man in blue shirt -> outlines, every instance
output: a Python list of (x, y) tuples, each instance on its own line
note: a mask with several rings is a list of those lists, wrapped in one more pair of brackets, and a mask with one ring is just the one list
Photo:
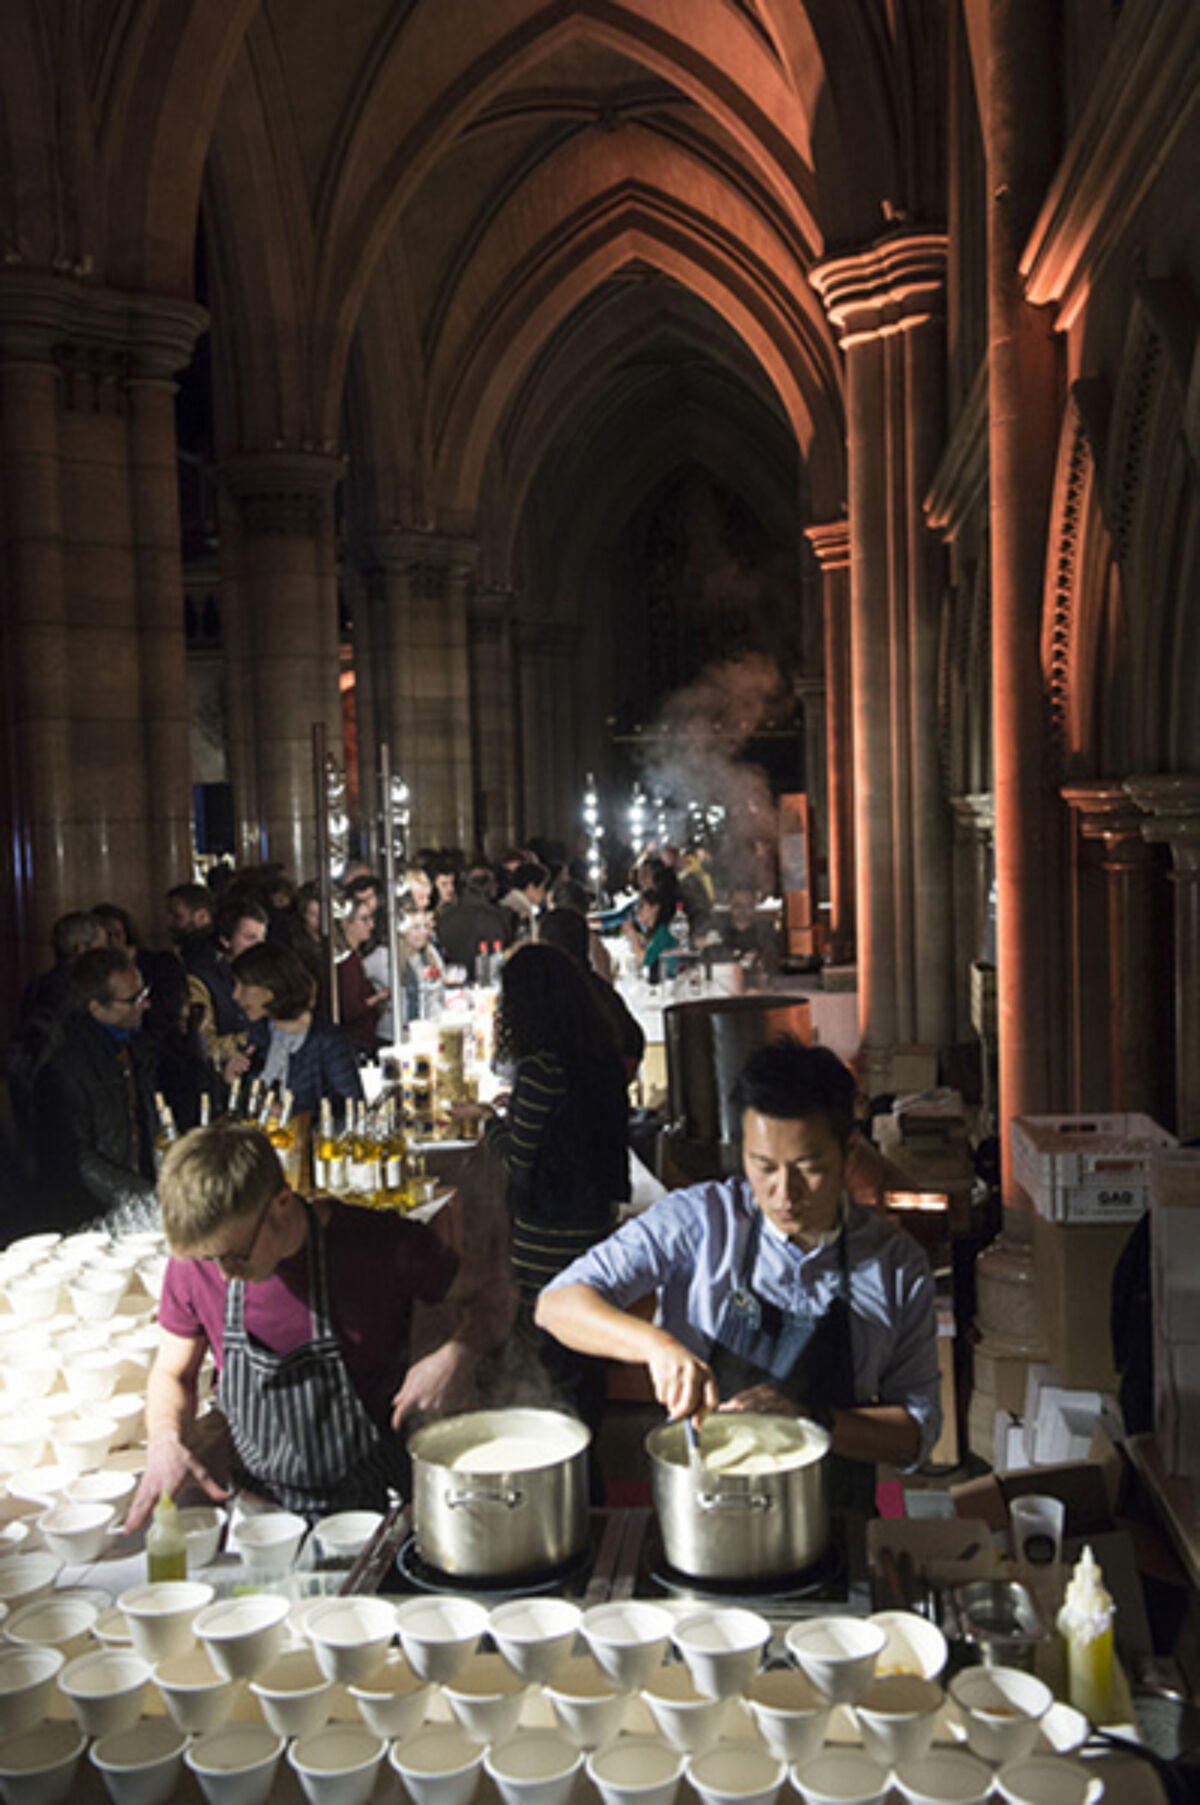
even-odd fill
[[(647, 1365), (656, 1397), (673, 1418), (703, 1415), (715, 1408), (810, 1416), (830, 1428), (835, 1459), (833, 1501), (871, 1507), (875, 1460), (910, 1468), (926, 1457), (939, 1432), (940, 1415), (933, 1280), (926, 1258), (915, 1242), (884, 1215), (850, 1201), (844, 1186), (846, 1148), (853, 1124), (855, 1080), (833, 1053), (786, 1037), (752, 1053), (736, 1085), (744, 1176), (704, 1183), (668, 1195), (566, 1268), (539, 1296), (536, 1321), (570, 1348)], [(652, 1292), (658, 1299), (653, 1321), (629, 1308)]]

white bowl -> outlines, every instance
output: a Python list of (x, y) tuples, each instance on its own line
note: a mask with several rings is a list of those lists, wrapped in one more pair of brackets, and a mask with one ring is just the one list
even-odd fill
[(249, 1572), (258, 1575), (279, 1575), (291, 1568), (308, 1527), (305, 1519), (293, 1513), (284, 1511), (267, 1511), (243, 1517), (230, 1528), (229, 1543), (232, 1550), (240, 1555)]
[(678, 1663), (657, 1667), (640, 1693), (653, 1718), (660, 1736), (674, 1749), (687, 1753), (699, 1751), (715, 1742), (723, 1729), (730, 1701), (723, 1697), (714, 1698), (699, 1691), (686, 1664)]
[(485, 1607), (473, 1600), (447, 1595), (408, 1599), (395, 1610), (395, 1626), (408, 1663), (422, 1679), (444, 1684), (456, 1677), (488, 1627), (488, 1613)]
[(81, 1328), (75, 1319), (70, 1318), (70, 1326), (53, 1332), (53, 1346), (56, 1354), (63, 1363), (91, 1352), (104, 1351), (110, 1346), (109, 1332), (103, 1327)]
[(209, 1805), (264, 1805), (271, 1794), (280, 1757), (284, 1748), (284, 1740), (261, 1723), (230, 1724), (201, 1736), (192, 1742), (183, 1755), (185, 1764), (196, 1776)]
[(586, 1757), (586, 1773), (605, 1805), (672, 1805), (686, 1762), (685, 1756), (656, 1737), (645, 1735), (623, 1736)]
[(866, 1689), (874, 1675), (877, 1660), (887, 1641), (887, 1630), (877, 1623), (850, 1617), (827, 1616), (794, 1623), (787, 1630), (785, 1640), (788, 1651), (821, 1696), (831, 1703), (853, 1703)]
[(1032, 1674), (1016, 1668), (981, 1666), (963, 1669), (950, 1683), (949, 1692), (961, 1715), (970, 1749), (985, 1760), (998, 1764), (1015, 1761), (1031, 1754), (1037, 1742), (1041, 1723), (1054, 1701), (1050, 1687)]
[(78, 1474), (67, 1482), (62, 1495), (66, 1500), (77, 1503), (107, 1503), (112, 1505), (115, 1514), (120, 1514), (123, 1507), (132, 1496), (137, 1484), (137, 1475), (132, 1472), (100, 1470)]
[(761, 1654), (771, 1636), (771, 1625), (761, 1614), (739, 1607), (710, 1606), (688, 1613), (675, 1624), (671, 1638), (687, 1665), (698, 1690), (712, 1697), (738, 1695), (746, 1690), (758, 1669)]
[(705, 1805), (773, 1805), (787, 1773), (786, 1763), (766, 1750), (748, 1742), (734, 1742), (716, 1746), (691, 1756), (688, 1761), (687, 1774), (690, 1785)]
[(825, 1737), (833, 1707), (823, 1700), (803, 1674), (793, 1669), (776, 1669), (761, 1673), (751, 1683), (747, 1703), (763, 1741), (772, 1755), (794, 1764), (804, 1764), (819, 1753)]
[(892, 1674), (910, 1674), (933, 1680), (938, 1679), (945, 1667), (949, 1652), (946, 1637), (938, 1626), (914, 1612), (897, 1610), (873, 1613), (867, 1621), (882, 1627), (886, 1633), (886, 1642), (876, 1660), (875, 1672), (877, 1677), (886, 1677)]
[(362, 1553), (383, 1521), (382, 1513), (366, 1510), (340, 1512), (318, 1519), (313, 1531), (319, 1551), (328, 1558), (343, 1561), (353, 1561)]
[(0, 1736), (7, 1736), (31, 1727), (41, 1720), (50, 1701), (55, 1681), (65, 1662), (60, 1651), (50, 1646), (0, 1647)]
[(115, 1314), (128, 1286), (128, 1273), (120, 1267), (95, 1265), (81, 1269), (68, 1284), (68, 1290), (75, 1312), (81, 1321), (92, 1323), (107, 1321)]
[(4, 1394), (6, 1402), (23, 1405), (39, 1400), (52, 1390), (60, 1371), (58, 1359), (50, 1349), (36, 1345), (15, 1355), (5, 1352), (3, 1358)]
[(47, 1441), (47, 1428), (44, 1414), (37, 1413), (34, 1406), (27, 1406), (23, 1410), (7, 1412), (0, 1416), (0, 1466), (11, 1473), (38, 1466), (46, 1449)]
[(562, 1730), (578, 1747), (588, 1750), (603, 1746), (618, 1735), (632, 1692), (620, 1689), (590, 1655), (563, 1661), (545, 1684), (544, 1693)]
[(206, 1647), (216, 1668), (231, 1679), (251, 1678), (270, 1663), (284, 1648), (286, 1640), (286, 1618), (291, 1604), (287, 1598), (269, 1593), (259, 1593), (227, 1599), (207, 1606), (194, 1618), (194, 1632)]
[(87, 1739), (74, 1723), (49, 1720), (37, 1726), (0, 1740), (0, 1789), (8, 1805), (59, 1805), (71, 1795), (77, 1767)]
[(94, 1743), (89, 1753), (91, 1762), (100, 1773), (114, 1805), (167, 1805), (176, 1795), (187, 1737), (167, 1720), (150, 1718), (129, 1729), (104, 1737)]
[(385, 1598), (364, 1595), (329, 1598), (307, 1614), (305, 1628), (321, 1670), (329, 1680), (360, 1684), (381, 1664), (396, 1632), (396, 1607)]
[(935, 1681), (908, 1674), (892, 1674), (876, 1678), (860, 1698), (854, 1710), (865, 1752), (885, 1766), (893, 1767), (902, 1762), (915, 1760), (927, 1753), (932, 1743), (938, 1714), (946, 1697)]
[[(0, 1547), (6, 1555), (32, 1551), (29, 1540), (36, 1533), (28, 1518), (14, 1517), (3, 1523), (0, 1529)], [(5, 1604), (0, 1604), (0, 1623), (9, 1607)]]
[[(58, 1231), (39, 1231), (15, 1238), (5, 1250), (5, 1259), (15, 1262), (20, 1262), (27, 1266), (53, 1252), (64, 1243), (64, 1234)], [(83, 1231), (80, 1237), (71, 1237), (76, 1240), (87, 1234), (98, 1234), (105, 1242), (109, 1237), (102, 1231)]]
[(165, 1279), (169, 1264), (169, 1256), (162, 1254), (157, 1254), (148, 1258), (140, 1259), (135, 1268), (138, 1278), (149, 1297), (156, 1303), (160, 1300)]
[(159, 1581), (133, 1587), (120, 1594), (116, 1603), (126, 1616), (134, 1647), (143, 1658), (155, 1664), (194, 1645), (195, 1637), (194, 1619), (214, 1598), (214, 1589), (201, 1581)]
[(387, 1739), (408, 1737), (421, 1726), (433, 1695), (433, 1687), (415, 1674), (400, 1651), (390, 1649), (385, 1660), (361, 1685), (352, 1684), (346, 1687), (363, 1721), (374, 1733)]
[(1095, 1805), (1105, 1794), (1105, 1783), (1099, 1775), (1092, 1774), (1081, 1764), (1053, 1754), (1035, 1754), (1003, 1765), (995, 1776), (995, 1793), (1007, 1805)]
[(117, 1606), (110, 1604), (107, 1610), (102, 1610), (93, 1628), (92, 1633), (96, 1641), (103, 1646), (133, 1649), (132, 1635), (124, 1614)]
[(484, 1768), (506, 1805), (564, 1805), (583, 1763), (583, 1753), (574, 1743), (557, 1731), (529, 1729), (490, 1745), (484, 1756)]
[(19, 1605), (46, 1597), (51, 1593), (65, 1563), (54, 1555), (35, 1551), (5, 1556), (0, 1559), (0, 1599), (11, 1611)]
[(180, 1528), (185, 1539), (189, 1572), (208, 1566), (216, 1559), (227, 1520), (227, 1512), (216, 1506), (197, 1506), (180, 1509), (178, 1515)]
[(888, 1770), (854, 1747), (835, 1747), (826, 1750), (811, 1761), (793, 1767), (791, 1777), (793, 1785), (807, 1805), (887, 1805), (891, 1797)]
[(389, 1750), (389, 1764), (398, 1775), (414, 1805), (469, 1805), (478, 1785), (483, 1761), (483, 1747), (470, 1739), (458, 1724), (428, 1726), (393, 1744)]
[(47, 1464), (13, 1472), (7, 1479), (7, 1488), (11, 1497), (47, 1509), (60, 1501), (75, 1475), (58, 1464)]
[(79, 1403), (90, 1404), (106, 1402), (117, 1388), (122, 1363), (120, 1353), (106, 1348), (69, 1358), (63, 1365), (63, 1375), (67, 1391)]
[(993, 1773), (989, 1765), (968, 1751), (936, 1747), (916, 1761), (899, 1764), (893, 1771), (893, 1784), (907, 1805), (982, 1805), (991, 1792)]
[(115, 1422), (116, 1430), (112, 1444), (113, 1452), (139, 1445), (145, 1439), (145, 1396), (119, 1392), (104, 1403), (105, 1415)]
[(493, 1640), (503, 1657), (525, 1682), (543, 1682), (572, 1650), (581, 1623), (582, 1609), (567, 1599), (534, 1597), (519, 1599), (494, 1607), (490, 1613), (488, 1627)]
[(276, 1733), (285, 1737), (305, 1736), (321, 1729), (328, 1721), (334, 1702), (333, 1682), (322, 1672), (311, 1649), (292, 1649), (280, 1654), (250, 1682), (250, 1691), (257, 1697), (265, 1720)]
[(50, 1553), (66, 1563), (87, 1564), (97, 1559), (108, 1545), (111, 1528), (116, 1516), (115, 1506), (107, 1503), (81, 1503), (64, 1501), (41, 1514), (36, 1521)]
[(299, 1737), (287, 1751), (288, 1762), (298, 1776), (309, 1805), (368, 1805), (386, 1750), (386, 1742), (358, 1723), (336, 1723)]
[(239, 1695), (239, 1684), (219, 1672), (204, 1648), (196, 1646), (158, 1663), (153, 1670), (153, 1677), (167, 1712), (180, 1730), (193, 1735), (204, 1734), (220, 1728), (230, 1719)]
[(66, 1662), (85, 1652), (91, 1643), (91, 1633), (100, 1614), (99, 1607), (89, 1599), (64, 1591), (23, 1605), (10, 1612), (3, 1625), (3, 1633), (13, 1644), (21, 1646), (45, 1646), (58, 1649)]
[(89, 1413), (86, 1419), (66, 1420), (56, 1425), (51, 1436), (51, 1442), (56, 1462), (76, 1474), (102, 1465), (111, 1449), (117, 1433), (117, 1423), (113, 1418), (106, 1416), (94, 1416)]
[(455, 1716), (474, 1740), (482, 1743), (499, 1742), (513, 1733), (520, 1715), (527, 1686), (500, 1655), (478, 1654), (469, 1659), (454, 1680), (444, 1685), (443, 1692)]
[(669, 1644), (673, 1617), (660, 1606), (647, 1602), (629, 1600), (595, 1605), (584, 1612), (581, 1624), (582, 1633), (600, 1668), (624, 1690), (636, 1689), (644, 1685), (649, 1675), (661, 1662)]
[(7, 1287), (7, 1296), (13, 1315), (24, 1322), (48, 1321), (59, 1311), (62, 1288), (62, 1270), (47, 1268), (33, 1268), (11, 1280)]
[(131, 1727), (139, 1718), (151, 1670), (147, 1662), (134, 1652), (102, 1648), (67, 1663), (58, 1675), (58, 1686), (68, 1701), (79, 1727), (89, 1736), (98, 1737)]

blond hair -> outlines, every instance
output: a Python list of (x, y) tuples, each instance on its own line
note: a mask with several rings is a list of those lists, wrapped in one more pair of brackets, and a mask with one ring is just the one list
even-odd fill
[(245, 1218), (262, 1209), (287, 1183), (278, 1155), (264, 1132), (253, 1125), (221, 1120), (209, 1126), (193, 1129), (168, 1149), (157, 1183), (164, 1227), (171, 1249), (178, 1254), (186, 1254), (205, 1243), (232, 1220)]

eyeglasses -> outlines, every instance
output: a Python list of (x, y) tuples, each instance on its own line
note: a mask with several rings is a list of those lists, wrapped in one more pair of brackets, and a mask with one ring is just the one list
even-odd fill
[(144, 984), (137, 992), (129, 996), (110, 996), (108, 1000), (108, 1006), (135, 1007), (147, 1002), (151, 993), (149, 984)]
[(242, 1249), (224, 1251), (218, 1254), (201, 1256), (206, 1262), (226, 1268), (244, 1269), (251, 1260), (268, 1213), (277, 1193), (267, 1198), (257, 1216), (253, 1233), (248, 1244)]

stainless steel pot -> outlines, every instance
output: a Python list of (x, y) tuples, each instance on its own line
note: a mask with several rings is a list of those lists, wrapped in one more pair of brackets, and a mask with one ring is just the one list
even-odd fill
[[(682, 1423), (666, 1423), (649, 1432), (645, 1444), (651, 1464), (653, 1494), (667, 1560), (679, 1572), (697, 1578), (715, 1580), (764, 1580), (801, 1570), (821, 1558), (829, 1543), (827, 1488), (829, 1433), (814, 1423), (804, 1423), (807, 1452), (769, 1472), (744, 1476), (690, 1468)], [(736, 1420), (747, 1426), (778, 1424), (778, 1420), (745, 1413)]]
[[(408, 1444), (413, 1468), (413, 1525), (417, 1552), (424, 1561), (454, 1577), (490, 1578), (538, 1572), (564, 1564), (583, 1550), (587, 1535), (588, 1482), (587, 1453), (592, 1434), (578, 1418), (548, 1409), (512, 1408), (467, 1413), (425, 1425)], [(476, 1464), (493, 1467), (493, 1455), (503, 1463), (489, 1471), (467, 1470), (459, 1462), (473, 1463), (474, 1451), (483, 1451)]]

